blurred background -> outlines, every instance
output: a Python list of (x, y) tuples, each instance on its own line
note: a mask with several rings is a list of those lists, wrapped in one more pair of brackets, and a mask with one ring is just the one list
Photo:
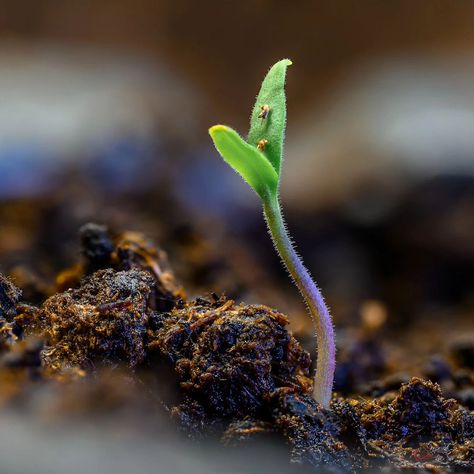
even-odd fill
[(58, 271), (76, 262), (79, 252), (77, 229), (90, 219), (120, 229), (143, 231), (168, 252), (171, 265), (190, 296), (216, 291), (250, 303), (260, 303), (279, 308), (290, 316), (293, 329), (312, 343), (304, 308), (281, 267), (265, 231), (258, 200), (213, 150), (206, 130), (214, 123), (228, 123), (245, 135), (253, 101), (266, 70), (277, 60), (287, 56), (293, 60), (287, 81), (288, 123), (282, 197), (289, 227), (303, 257), (325, 293), (333, 311), (341, 345), (365, 321), (377, 317), (387, 328), (386, 343), (403, 368), (412, 366), (456, 338), (473, 336), (474, 274), (474, 3), (467, 1), (284, 1), (84, 0), (80, 2), (49, 0), (0, 0), (0, 270), (11, 275), (31, 302), (39, 302), (53, 282)]

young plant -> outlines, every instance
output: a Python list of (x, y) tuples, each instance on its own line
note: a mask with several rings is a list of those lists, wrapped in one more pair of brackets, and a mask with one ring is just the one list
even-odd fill
[(314, 399), (327, 408), (330, 402), (335, 368), (335, 339), (331, 317), (322, 295), (294, 248), (285, 225), (279, 201), (279, 188), (286, 121), (286, 107), (284, 86), (287, 67), (292, 64), (290, 60), (285, 59), (278, 62), (270, 69), (263, 82), (251, 115), (250, 128), (246, 141), (238, 133), (228, 126), (216, 125), (210, 128), (209, 132), (218, 151), (224, 160), (245, 180), (261, 199), (266, 222), (275, 247), (306, 303), (316, 330), (317, 346), (317, 368), (313, 390)]

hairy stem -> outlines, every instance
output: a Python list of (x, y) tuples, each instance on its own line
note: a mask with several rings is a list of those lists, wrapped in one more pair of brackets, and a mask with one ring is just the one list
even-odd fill
[(297, 254), (289, 237), (283, 218), (278, 198), (274, 196), (263, 201), (264, 214), (274, 245), (282, 260), (304, 299), (307, 305), (315, 327), (318, 351), (317, 352), (317, 368), (313, 390), (314, 399), (327, 409), (330, 403), (335, 367), (335, 339), (332, 321), (329, 310), (319, 289), (313, 280)]

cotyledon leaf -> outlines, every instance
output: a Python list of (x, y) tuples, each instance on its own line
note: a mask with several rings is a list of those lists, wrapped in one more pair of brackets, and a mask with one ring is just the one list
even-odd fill
[(243, 140), (237, 132), (231, 128), (223, 125), (215, 125), (208, 130), (216, 148), (222, 157), (254, 190), (263, 200), (275, 195), (278, 188), (278, 176), (274, 168), (267, 159), (256, 147), (249, 144)]
[(276, 171), (278, 176), (280, 176), (282, 158), (286, 123), (286, 104), (284, 87), (287, 67), (293, 63), (288, 59), (283, 59), (272, 66), (265, 78), (263, 82), (258, 95), (251, 115), (250, 126), (247, 141), (250, 145), (256, 146), (261, 140), (265, 140), (265, 145), (261, 151), (268, 159)]

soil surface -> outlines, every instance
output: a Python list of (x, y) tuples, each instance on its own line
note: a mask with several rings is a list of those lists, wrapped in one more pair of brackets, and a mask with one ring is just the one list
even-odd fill
[[(231, 281), (232, 268), (224, 265), (195, 231), (180, 224), (164, 240), (170, 243), (170, 252), (181, 266), (183, 261), (195, 261), (194, 269), (183, 272), (185, 284), (179, 282), (164, 251), (139, 232), (114, 230), (93, 222), (80, 227), (76, 246), (82, 249), (76, 263), (67, 258), (73, 248), (56, 246), (69, 233), (59, 226), (61, 219), (37, 220), (27, 217), (28, 203), (11, 203), (1, 208), (9, 232), (0, 244), (1, 254), (10, 275), (0, 275), (0, 403), (4, 410), (35, 411), (40, 403), (49, 418), (108, 416), (159, 419), (163, 430), (192, 440), (193, 445), (213, 445), (232, 453), (265, 441), (275, 445), (292, 472), (362, 472), (474, 472), (474, 340), (467, 337), (450, 340), (442, 347), (435, 348), (450, 319), (430, 311), (431, 325), (422, 316), (412, 326), (411, 335), (387, 323), (387, 307), (379, 301), (369, 300), (361, 307), (359, 324), (341, 327), (334, 398), (328, 411), (311, 399), (314, 350), (308, 325), (296, 323), (279, 311), (260, 304), (247, 304), (237, 301), (238, 287), (229, 283), (231, 298), (211, 286), (215, 280)], [(18, 240), (6, 238), (26, 224), (31, 226), (23, 244), (41, 265), (18, 265), (13, 257)], [(471, 314), (460, 306), (456, 310), (461, 327), (472, 327)], [(60, 267), (53, 281), (45, 276), (55, 274), (46, 255), (56, 250)], [(206, 280), (212, 282), (202, 296), (186, 296), (187, 284), (194, 295)], [(388, 332), (393, 343), (386, 344)]]
[[(80, 435), (83, 423), (131, 435), (134, 443), (165, 447), (175, 442), (180, 458), (198, 459), (200, 453), (236, 472), (474, 472), (474, 350), (473, 311), (474, 251), (471, 235), (474, 206), (474, 182), (450, 177), (426, 183), (402, 198), (389, 214), (375, 221), (358, 220), (346, 209), (332, 209), (309, 216), (303, 213), (288, 223), (309, 267), (318, 269), (318, 279), (333, 310), (337, 332), (338, 360), (331, 410), (323, 410), (311, 397), (315, 349), (310, 320), (274, 254), (260, 219), (257, 225), (236, 213), (233, 228), (241, 221), (248, 224), (237, 236), (225, 231), (220, 221), (206, 217), (199, 222), (162, 187), (153, 195), (100, 196), (92, 188), (72, 186), (62, 195), (0, 203), (0, 266), (0, 417), (21, 414), (32, 427), (35, 420), (50, 425), (69, 423), (66, 437)], [(173, 466), (173, 451), (163, 447), (162, 458), (170, 457)], [(91, 216), (109, 225), (87, 223)], [(13, 442), (16, 427), (11, 426), (9, 441)], [(258, 303), (271, 301), (278, 310)]]

